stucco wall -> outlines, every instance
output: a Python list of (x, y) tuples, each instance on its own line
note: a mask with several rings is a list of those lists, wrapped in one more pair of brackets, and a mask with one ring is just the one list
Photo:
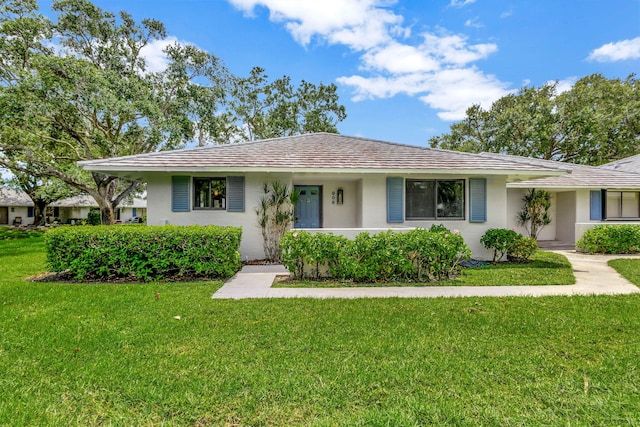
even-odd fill
[(556, 240), (563, 242), (575, 242), (576, 203), (576, 195), (575, 191), (564, 191), (556, 193), (557, 208), (556, 213)]
[[(129, 207), (121, 207), (117, 209), (121, 210), (120, 211), (120, 222), (124, 223), (129, 222), (133, 217), (134, 219), (133, 210), (135, 208)], [(146, 215), (146, 208), (136, 208), (136, 213), (135, 217), (138, 218), (143, 216)]]
[[(239, 226), (243, 228), (241, 251), (243, 259), (255, 259), (264, 258), (261, 233), (256, 221), (255, 209), (258, 205), (263, 182), (277, 180), (290, 185), (321, 185), (323, 189), (323, 227), (337, 233), (343, 230), (345, 234), (354, 235), (364, 229), (375, 231), (398, 228), (429, 227), (434, 224), (442, 224), (450, 229), (459, 231), (476, 258), (487, 259), (492, 255), (480, 245), (480, 238), (488, 228), (507, 227), (507, 201), (506, 178), (501, 176), (487, 177), (487, 223), (469, 223), (469, 190), (465, 188), (465, 220), (408, 221), (398, 224), (389, 224), (386, 220), (386, 174), (379, 174), (355, 177), (350, 175), (329, 179), (303, 175), (254, 173), (245, 175), (245, 212), (230, 212), (219, 210), (192, 210), (188, 212), (171, 212), (171, 176), (167, 174), (158, 174), (150, 176), (147, 181), (148, 225), (162, 225), (166, 224), (187, 225), (191, 224)], [(332, 204), (331, 192), (343, 187), (344, 193), (344, 205)], [(411, 178), (439, 179), (467, 179), (469, 176), (437, 176), (415, 174)], [(211, 176), (211, 174), (200, 174), (200, 176)]]
[(601, 190), (598, 188), (592, 189), (581, 189), (576, 191), (576, 211), (575, 234), (575, 239), (576, 241), (580, 239), (585, 231), (594, 227), (597, 225), (608, 224), (614, 225), (617, 224), (631, 224), (636, 225), (640, 224), (640, 221), (610, 221), (590, 220), (590, 190)]
[[(518, 224), (517, 215), (522, 210), (523, 204), (522, 198), (528, 190), (526, 189), (517, 189), (511, 188), (507, 190), (507, 228), (512, 229), (525, 236), (529, 236), (529, 233), (525, 227)], [(551, 207), (549, 213), (551, 219), (551, 223), (543, 228), (538, 237), (538, 240), (556, 240), (557, 220), (557, 211), (558, 213), (556, 193), (551, 192)]]
[[(147, 185), (147, 225), (163, 225), (167, 224), (184, 225), (198, 224), (203, 225), (215, 225), (243, 227), (242, 241), (240, 249), (243, 259), (259, 259), (264, 258), (263, 243), (255, 212), (260, 200), (263, 182), (280, 181), (291, 186), (291, 174), (248, 174), (245, 178), (245, 212), (228, 212), (224, 210), (192, 210), (188, 212), (171, 212), (171, 176), (167, 174), (150, 176)], [(213, 176), (210, 174), (201, 174), (193, 176)]]
[[(294, 177), (293, 181), (294, 185), (317, 185), (322, 187), (322, 224), (323, 228), (353, 228), (358, 226), (358, 211), (357, 207), (358, 203), (358, 186), (356, 181), (350, 180), (330, 180), (319, 177), (300, 178)], [(343, 191), (343, 204), (337, 204), (337, 190), (341, 188)]]
[[(414, 220), (396, 224), (389, 224), (386, 220), (386, 175), (370, 175), (363, 179), (363, 221), (362, 228), (378, 229), (423, 227), (427, 228), (434, 224), (442, 224), (450, 229), (459, 231), (472, 251), (475, 258), (484, 259), (491, 259), (491, 254), (480, 244), (480, 238), (488, 228), (506, 228), (506, 178), (498, 176), (487, 177), (487, 222), (481, 223), (469, 223), (468, 180), (466, 181), (465, 198), (465, 220), (448, 220), (444, 219), (420, 221)], [(411, 179), (468, 179), (468, 176), (440, 176), (412, 174)]]
[(34, 218), (32, 217), (28, 217), (28, 207), (24, 206), (16, 206), (7, 208), (8, 212), (8, 224), (2, 224), (5, 225), (13, 225), (14, 221), (16, 217), (22, 217), (22, 225), (29, 225), (33, 224)]

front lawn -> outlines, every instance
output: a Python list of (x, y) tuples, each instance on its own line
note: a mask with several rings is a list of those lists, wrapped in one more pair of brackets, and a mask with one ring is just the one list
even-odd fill
[(612, 267), (619, 273), (628, 280), (637, 286), (640, 286), (640, 258), (635, 259), (617, 259), (609, 261), (608, 264)]
[(638, 412), (640, 335), (640, 295), (628, 296), (324, 300), (310, 299), (210, 300), (219, 283), (148, 283), (132, 285), (28, 283), (22, 278), (45, 270), (41, 241), (0, 241), (0, 388), (0, 425), (74, 425), (303, 426), (534, 425), (640, 425)]
[(391, 286), (504, 286), (541, 285), (568, 285), (576, 283), (572, 266), (564, 255), (539, 250), (533, 255), (531, 263), (508, 263), (488, 264), (481, 267), (465, 268), (462, 273), (457, 279), (437, 282), (421, 283), (365, 283), (326, 281), (297, 281), (287, 280), (274, 283), (273, 287), (315, 287), (319, 288), (338, 287), (368, 287)]

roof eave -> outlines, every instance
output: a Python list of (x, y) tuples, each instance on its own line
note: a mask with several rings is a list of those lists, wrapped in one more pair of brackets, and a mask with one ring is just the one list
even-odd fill
[(541, 178), (566, 175), (567, 171), (549, 170), (492, 169), (488, 168), (463, 168), (459, 169), (443, 168), (322, 168), (262, 167), (231, 167), (227, 166), (219, 167), (210, 166), (196, 167), (150, 167), (145, 168), (125, 166), (108, 167), (86, 164), (83, 168), (89, 171), (117, 175), (127, 175), (136, 174), (143, 176), (152, 173), (203, 173), (212, 172), (219, 173), (223, 172), (230, 173), (326, 173), (340, 174), (347, 173), (380, 174), (441, 174), (474, 175), (482, 174), (487, 175), (503, 175), (516, 177), (521, 176), (526, 179), (533, 177)]

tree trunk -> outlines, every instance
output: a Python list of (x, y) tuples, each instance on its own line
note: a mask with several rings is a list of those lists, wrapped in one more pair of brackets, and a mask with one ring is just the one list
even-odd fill
[(34, 203), (34, 220), (33, 225), (37, 226), (41, 226), (45, 224), (45, 214), (47, 203), (41, 200), (36, 200)]
[(110, 225), (114, 224), (114, 210), (112, 204), (108, 201), (104, 201), (107, 203), (99, 203), (100, 207), (102, 223), (104, 225)]

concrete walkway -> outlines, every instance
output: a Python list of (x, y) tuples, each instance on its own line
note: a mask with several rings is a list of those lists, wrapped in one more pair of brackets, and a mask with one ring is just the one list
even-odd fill
[(556, 250), (567, 257), (575, 270), (576, 284), (572, 285), (526, 286), (437, 286), (415, 287), (373, 287), (339, 288), (272, 288), (271, 286), (276, 276), (289, 274), (282, 265), (260, 266), (246, 266), (211, 297), (215, 299), (273, 298), (370, 298), (389, 297), (412, 298), (449, 297), (477, 297), (573, 295), (604, 294), (624, 294), (639, 293), (640, 289), (623, 278), (612, 268), (607, 265), (607, 260), (621, 258), (639, 258), (639, 256), (588, 255), (569, 250)]

